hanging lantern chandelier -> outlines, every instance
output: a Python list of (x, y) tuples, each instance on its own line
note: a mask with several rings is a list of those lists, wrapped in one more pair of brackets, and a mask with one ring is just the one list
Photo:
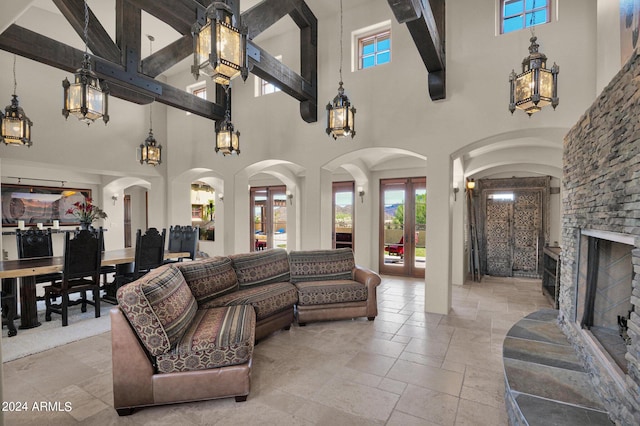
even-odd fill
[[(217, 84), (228, 85), (233, 78), (240, 74), (245, 81), (248, 75), (246, 63), (246, 54), (247, 32), (246, 28), (240, 29), (240, 16), (234, 16), (232, 8), (222, 1), (214, 1), (206, 10), (206, 24), (202, 27), (199, 21), (194, 24), (192, 30), (194, 42), (194, 64), (191, 71), (197, 80), (200, 73), (210, 76)], [(237, 26), (232, 26), (235, 19)]]
[(81, 68), (76, 71), (75, 76), (74, 83), (70, 83), (66, 77), (62, 83), (64, 90), (64, 104), (62, 112), (66, 119), (71, 114), (88, 125), (98, 119), (102, 118), (105, 124), (109, 121), (108, 110), (108, 88), (106, 83), (100, 81), (91, 68), (90, 58), (88, 52), (88, 28), (89, 16), (87, 2), (84, 0), (85, 23), (84, 28), (85, 50)]
[(216, 141), (215, 152), (222, 152), (223, 156), (230, 155), (235, 152), (237, 156), (240, 154), (239, 143), (240, 131), (234, 131), (234, 127), (231, 121), (231, 117), (230, 90), (229, 86), (225, 86), (226, 98), (226, 106), (225, 117), (221, 124), (216, 126)]
[[(531, 13), (529, 25), (531, 29), (531, 34), (529, 50), (529, 55), (522, 60), (522, 73), (517, 75), (513, 69), (509, 76), (510, 88), (510, 100), (509, 109), (513, 115), (516, 108), (524, 111), (530, 116), (550, 104), (555, 109), (559, 103), (559, 99), (557, 95), (557, 76), (559, 72), (559, 66), (554, 63), (550, 70), (546, 68), (547, 58), (544, 54), (539, 52), (539, 46), (534, 31), (534, 19), (535, 13)], [(532, 10), (536, 9), (535, 0), (533, 0)]]
[[(162, 146), (158, 144), (153, 134), (152, 125), (152, 108), (153, 102), (151, 102), (149, 106), (149, 134), (144, 143), (140, 145), (140, 156), (139, 160), (140, 164), (146, 164), (155, 166), (161, 164), (162, 160), (161, 158)], [(150, 56), (153, 52), (152, 49), (152, 42), (154, 41), (154, 37), (150, 35), (147, 36), (150, 42)]]
[(4, 114), (0, 110), (0, 118), (2, 122), (0, 130), (0, 141), (7, 145), (25, 145), (29, 147), (32, 145), (31, 136), (31, 128), (33, 124), (29, 118), (25, 114), (23, 108), (19, 106), (18, 97), (16, 93), (17, 86), (16, 71), (16, 56), (14, 55), (13, 69), (14, 87), (13, 93), (10, 105), (6, 106)]
[(352, 139), (355, 135), (354, 117), (357, 110), (351, 104), (348, 98), (344, 93), (342, 77), (343, 47), (343, 15), (342, 0), (340, 0), (340, 65), (339, 72), (340, 78), (338, 92), (337, 96), (326, 106), (327, 112), (327, 125), (326, 132), (334, 138), (351, 136)]

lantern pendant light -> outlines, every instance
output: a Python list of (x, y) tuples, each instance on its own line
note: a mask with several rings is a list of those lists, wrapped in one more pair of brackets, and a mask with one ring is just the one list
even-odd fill
[(231, 121), (231, 117), (230, 90), (229, 86), (225, 86), (226, 98), (226, 108), (225, 117), (219, 127), (217, 125), (216, 134), (216, 141), (215, 152), (222, 152), (223, 156), (230, 155), (235, 152), (237, 156), (240, 154), (239, 143), (240, 131), (234, 131), (234, 127)]
[(14, 55), (13, 69), (14, 87), (11, 104), (6, 107), (4, 114), (0, 111), (1, 126), (0, 131), (0, 141), (7, 145), (25, 145), (29, 147), (32, 145), (31, 136), (31, 128), (33, 124), (24, 112), (23, 108), (19, 106), (18, 99), (16, 92), (17, 85), (16, 74), (16, 56)]
[[(509, 109), (513, 115), (516, 108), (524, 111), (530, 116), (550, 104), (555, 109), (559, 103), (559, 99), (557, 95), (557, 76), (559, 72), (559, 66), (554, 63), (550, 70), (546, 68), (547, 56), (539, 52), (539, 46), (534, 31), (534, 13), (531, 13), (530, 23), (531, 33), (529, 51), (529, 55), (522, 60), (522, 73), (517, 75), (513, 69), (509, 76), (510, 86), (510, 100)], [(535, 9), (535, 0), (533, 0), (533, 9)]]
[[(214, 1), (206, 10), (206, 23), (203, 27), (198, 21), (193, 25), (192, 30), (194, 42), (194, 64), (191, 71), (197, 80), (200, 73), (210, 76), (217, 83), (223, 85), (229, 85), (231, 79), (240, 74), (245, 81), (249, 73), (246, 63), (247, 28), (240, 29), (240, 16), (234, 16), (232, 8), (223, 1)], [(235, 19), (237, 26), (232, 26)]]
[(88, 52), (88, 28), (89, 16), (87, 2), (84, 1), (85, 24), (84, 28), (85, 50), (81, 68), (76, 71), (74, 83), (70, 83), (66, 77), (62, 83), (64, 90), (64, 104), (62, 113), (67, 119), (70, 113), (88, 125), (98, 119), (102, 118), (105, 124), (109, 121), (108, 110), (108, 86), (98, 78), (91, 68), (90, 58)]
[(326, 132), (334, 138), (351, 136), (352, 139), (355, 135), (354, 118), (356, 110), (351, 104), (348, 98), (344, 93), (342, 77), (343, 47), (343, 15), (342, 0), (340, 0), (340, 66), (339, 71), (340, 79), (338, 93), (332, 102), (328, 103), (326, 107), (327, 111), (327, 125)]
[[(162, 146), (158, 144), (153, 134), (152, 125), (152, 109), (153, 101), (149, 106), (149, 134), (144, 143), (140, 145), (140, 164), (146, 164), (154, 166), (161, 164), (162, 160), (161, 159)], [(152, 42), (154, 41), (154, 37), (148, 34), (147, 36), (150, 42), (150, 56), (152, 53)]]

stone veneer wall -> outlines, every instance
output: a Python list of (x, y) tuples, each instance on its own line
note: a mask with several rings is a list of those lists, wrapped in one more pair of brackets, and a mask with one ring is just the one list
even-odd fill
[[(586, 365), (595, 387), (602, 398), (612, 420), (618, 424), (629, 425), (640, 425), (640, 50), (636, 50), (632, 57), (565, 137), (564, 145), (562, 258), (562, 270), (560, 296), (560, 322), (563, 330), (575, 347)], [(616, 378), (612, 368), (604, 363), (576, 322), (576, 293), (580, 238), (581, 229), (615, 232), (633, 237), (636, 246), (632, 251), (633, 274), (631, 303), (636, 306), (629, 322), (629, 336), (633, 339), (626, 356), (629, 366), (627, 375), (621, 380)]]

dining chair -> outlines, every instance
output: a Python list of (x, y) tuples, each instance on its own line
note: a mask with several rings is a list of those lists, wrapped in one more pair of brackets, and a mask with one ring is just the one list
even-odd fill
[(193, 260), (195, 259), (196, 255), (199, 233), (199, 227), (174, 225), (170, 227), (169, 234), (168, 251), (173, 253), (180, 252), (188, 252), (191, 254), (187, 257), (181, 257), (176, 260), (167, 260), (163, 263), (173, 263), (177, 261), (182, 261), (187, 258)]
[(162, 229), (160, 233), (157, 228), (148, 228), (143, 236), (141, 229), (138, 229), (136, 235), (135, 257), (132, 267), (127, 271), (122, 271), (116, 275), (116, 289), (125, 284), (136, 280), (151, 270), (164, 264), (164, 258), (166, 229)]
[[(40, 257), (48, 257), (53, 256), (52, 239), (51, 229), (43, 229), (31, 228), (26, 230), (16, 229), (17, 254), (19, 259), (24, 259)], [(48, 274), (38, 275), (35, 280), (36, 284), (51, 283), (62, 278), (62, 273), (50, 273)]]
[(8, 330), (8, 337), (12, 337), (18, 334), (14, 322), (17, 309), (16, 291), (17, 287), (15, 278), (8, 278), (6, 279), (2, 279), (0, 294), (2, 314), (2, 326), (6, 325)]
[[(81, 230), (77, 232), (66, 232), (65, 238), (64, 259), (62, 275), (62, 280), (55, 282), (51, 285), (45, 287), (45, 300), (46, 306), (45, 321), (51, 321), (51, 314), (56, 313), (62, 315), (62, 326), (68, 326), (68, 307), (80, 304), (82, 312), (86, 312), (87, 304), (95, 306), (95, 318), (100, 317), (100, 279), (101, 251), (103, 236), (101, 227), (97, 233), (86, 230)], [(70, 300), (69, 295), (75, 293), (81, 293), (81, 300)], [(52, 303), (52, 296), (61, 296), (61, 303), (56, 304)], [(94, 300), (87, 300), (86, 291), (92, 291)]]

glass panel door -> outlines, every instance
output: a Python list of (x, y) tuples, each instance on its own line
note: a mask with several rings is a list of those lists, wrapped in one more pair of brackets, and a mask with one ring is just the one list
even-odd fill
[(277, 247), (286, 249), (287, 245), (287, 236), (286, 232), (287, 216), (287, 209), (286, 186), (272, 186), (270, 187), (259, 187), (251, 188), (250, 195), (251, 220), (250, 222), (251, 246), (251, 251), (260, 250)]
[(425, 232), (426, 226), (426, 179), (422, 178), (382, 179), (380, 183), (381, 193), (381, 231), (380, 246), (381, 260), (379, 265), (381, 273), (410, 276), (424, 277), (424, 272), (426, 256)]
[(334, 225), (333, 232), (333, 248), (354, 248), (354, 182), (333, 182), (333, 221)]

